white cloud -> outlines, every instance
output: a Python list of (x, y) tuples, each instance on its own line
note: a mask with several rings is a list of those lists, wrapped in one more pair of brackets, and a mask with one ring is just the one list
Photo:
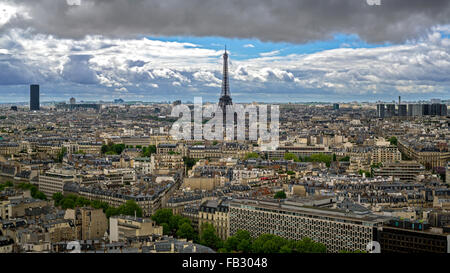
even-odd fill
[(252, 44), (246, 44), (242, 46), (245, 48), (254, 48), (256, 47)]
[(268, 57), (278, 55), (280, 52), (280, 50), (273, 50), (275, 51), (266, 52), (258, 54), (263, 57)]
[[(95, 84), (99, 89), (119, 91), (137, 95), (148, 94), (148, 88), (167, 92), (166, 89), (174, 86), (176, 90), (187, 90), (191, 92), (205, 92), (214, 95), (219, 94), (221, 81), (221, 51), (211, 50), (191, 43), (169, 42), (141, 38), (137, 39), (113, 39), (100, 36), (88, 36), (81, 40), (59, 39), (49, 35), (35, 34), (28, 30), (16, 29), (0, 34), (0, 81), (4, 84), (22, 84), (35, 79), (50, 84)], [(281, 57), (279, 50), (261, 53), (260, 57), (249, 59), (234, 59), (230, 69), (232, 94), (234, 90), (251, 95), (250, 91), (264, 93), (272, 92), (274, 87), (291, 92), (301, 92), (301, 90), (319, 90), (324, 94), (389, 94), (394, 91), (404, 94), (439, 93), (447, 94), (450, 83), (450, 40), (439, 33), (434, 32), (419, 40), (400, 45), (387, 46), (375, 48), (341, 48), (309, 54), (293, 54)]]

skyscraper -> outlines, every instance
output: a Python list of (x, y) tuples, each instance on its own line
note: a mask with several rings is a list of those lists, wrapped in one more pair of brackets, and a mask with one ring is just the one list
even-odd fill
[(379, 118), (384, 118), (385, 116), (385, 104), (377, 104), (377, 114)]
[(30, 85), (30, 111), (36, 111), (40, 110), (40, 98), (39, 89), (39, 85)]

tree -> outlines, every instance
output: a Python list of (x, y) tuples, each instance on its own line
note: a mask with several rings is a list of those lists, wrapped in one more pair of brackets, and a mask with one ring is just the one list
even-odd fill
[(350, 157), (348, 156), (346, 156), (342, 158), (338, 161), (345, 162), (346, 162), (350, 161)]
[(185, 222), (179, 227), (179, 228), (176, 234), (178, 238), (185, 238), (188, 240), (192, 240), (194, 239), (196, 234), (193, 228), (189, 223)]
[(294, 162), (298, 162), (299, 160), (298, 156), (294, 155), (296, 154), (290, 153), (285, 153), (284, 158), (286, 160), (293, 160)]
[(280, 237), (272, 234), (263, 234), (253, 241), (252, 248), (252, 252), (255, 253), (279, 253), (281, 248), (289, 242), (285, 239)]
[(183, 157), (184, 164), (185, 164), (188, 170), (192, 169), (192, 168), (196, 163), (197, 161), (195, 159), (187, 157)]
[(110, 218), (111, 216), (115, 216), (120, 214), (118, 209), (113, 207), (110, 207), (106, 209), (105, 213), (107, 218)]
[(119, 205), (118, 211), (119, 209), (119, 214), (133, 216), (136, 214), (137, 217), (142, 217), (143, 212), (142, 211), (142, 210), (137, 203), (133, 200), (128, 200), (126, 203), (120, 206)]
[(389, 141), (391, 145), (397, 146), (398, 144), (398, 139), (394, 136), (393, 136), (389, 138)]
[(161, 225), (163, 228), (163, 234), (166, 235), (170, 235), (171, 232), (168, 224), (166, 223), (162, 223)]
[(337, 161), (337, 159), (336, 154), (333, 154), (333, 160), (332, 158), (333, 162)]
[(248, 159), (254, 159), (259, 158), (259, 154), (254, 152), (249, 152), (251, 153), (247, 153), (245, 156), (246, 161)]
[(65, 147), (64, 147), (59, 151), (61, 152), (58, 152), (56, 161), (60, 163), (62, 163), (63, 159), (67, 152), (67, 148)]
[(214, 249), (218, 249), (222, 247), (223, 242), (222, 241), (217, 235), (214, 226), (208, 223), (204, 223), (201, 227), (200, 240), (200, 244), (210, 247)]
[(277, 199), (285, 199), (286, 197), (286, 193), (283, 191), (279, 191), (275, 193), (274, 198)]
[(153, 221), (154, 221), (159, 225), (163, 223), (167, 223), (168, 224), (173, 214), (171, 209), (165, 208), (167, 209), (160, 209), (155, 212), (151, 217)]
[(63, 194), (59, 192), (55, 193), (54, 193), (52, 197), (52, 198), (54, 201), (55, 206), (60, 206), (62, 201), (64, 198)]
[(238, 252), (249, 253), (251, 250), (252, 239), (250, 234), (248, 231), (242, 230), (238, 230), (234, 235), (229, 237), (224, 243), (224, 249), (228, 252)]
[(295, 243), (295, 251), (299, 253), (326, 253), (326, 247), (324, 244), (315, 242), (311, 239), (306, 237), (302, 239), (302, 240)]
[(64, 209), (65, 210), (71, 208), (69, 209), (74, 209), (75, 207), (75, 203), (73, 199), (66, 199), (62, 202), (61, 206), (63, 210)]

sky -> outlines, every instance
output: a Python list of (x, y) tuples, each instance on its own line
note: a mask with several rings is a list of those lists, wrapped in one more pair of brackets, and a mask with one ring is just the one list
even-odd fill
[(230, 57), (230, 88), (234, 102), (305, 102), (392, 101), (401, 96), (403, 101), (426, 100), (434, 98), (450, 99), (450, 0), (381, 0), (379, 5), (369, 5), (367, 0), (228, 0), (130, 0), (0, 0), (0, 103), (24, 102), (29, 100), (29, 84), (41, 84), (41, 101), (67, 101), (73, 96), (79, 101), (110, 101), (119, 98), (129, 101), (193, 101), (195, 96), (201, 96), (204, 101), (217, 101), (220, 94), (222, 71), (222, 55), (226, 44)]

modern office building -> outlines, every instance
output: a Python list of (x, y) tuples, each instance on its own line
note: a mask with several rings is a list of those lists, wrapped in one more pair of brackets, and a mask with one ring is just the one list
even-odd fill
[(408, 104), (408, 116), (415, 117), (424, 115), (423, 114), (423, 105), (419, 104)]
[(436, 104), (431, 104), (430, 108), (431, 110), (431, 115), (436, 116), (447, 116), (447, 106), (446, 104), (434, 103)]
[(406, 117), (408, 112), (407, 111), (407, 105), (405, 104), (399, 104), (398, 107), (398, 116), (402, 117)]
[(418, 176), (424, 172), (425, 168), (420, 163), (407, 161), (400, 162), (392, 162), (384, 164), (382, 167), (373, 170), (374, 176), (391, 177), (400, 179), (400, 181), (405, 182), (415, 182)]
[(431, 104), (398, 104), (397, 109), (395, 104), (377, 104), (377, 115), (379, 118), (399, 116), (404, 117), (409, 116), (407, 117), (430, 116), (447, 116), (448, 113), (446, 104), (438, 103)]
[(355, 211), (305, 206), (300, 203), (292, 201), (262, 201), (246, 199), (235, 199), (230, 202), (229, 211), (229, 235), (232, 236), (239, 230), (246, 230), (250, 232), (251, 236), (255, 238), (263, 234), (273, 234), (287, 239), (296, 240), (300, 240), (306, 237), (310, 238), (315, 241), (325, 244), (328, 252), (337, 253), (344, 250), (349, 251), (366, 251), (367, 245), (373, 241), (375, 232), (387, 219), (378, 215), (374, 215), (367, 211)]
[(386, 107), (386, 117), (392, 117), (396, 116), (396, 109), (395, 104), (387, 104)]
[(74, 182), (76, 177), (75, 172), (69, 169), (68, 170), (64, 169), (56, 169), (56, 168), (47, 171), (39, 176), (39, 190), (43, 192), (50, 199), (54, 193), (63, 193), (63, 189), (65, 184), (69, 182)]
[(30, 111), (39, 111), (40, 109), (40, 96), (39, 85), (30, 85)]
[(378, 227), (376, 238), (380, 245), (381, 249), (381, 253), (403, 253), (407, 254), (412, 253), (450, 253), (450, 237), (449, 228), (435, 228), (424, 222), (406, 220), (394, 219), (387, 223), (382, 227)]
[(385, 104), (377, 104), (377, 116), (380, 118), (384, 118), (386, 114), (386, 111)]
[(333, 110), (339, 110), (340, 109), (340, 105), (336, 103), (337, 104), (333, 104)]

